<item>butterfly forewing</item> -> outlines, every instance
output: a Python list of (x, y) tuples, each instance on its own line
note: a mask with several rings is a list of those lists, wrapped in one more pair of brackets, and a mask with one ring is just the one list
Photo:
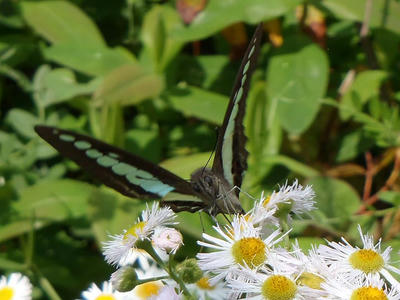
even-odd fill
[(160, 198), (172, 191), (184, 194), (192, 195), (193, 191), (190, 184), (184, 180), (170, 172), (146, 160), (128, 152), (90, 137), (69, 131), (47, 126), (36, 126), (35, 131), (59, 152), (66, 157), (71, 159), (105, 184), (127, 196), (145, 198)]
[[(248, 153), (245, 148), (246, 138), (244, 132), (243, 121), (245, 110), (246, 99), (248, 94), (251, 76), (255, 68), (259, 51), (262, 34), (262, 24), (259, 24), (252, 38), (243, 58), (237, 75), (223, 123), (218, 136), (214, 162), (213, 165), (213, 171), (223, 175), (226, 180), (233, 186), (240, 187), (242, 182), (244, 172), (247, 168), (247, 159)], [(238, 195), (239, 190), (235, 191)]]

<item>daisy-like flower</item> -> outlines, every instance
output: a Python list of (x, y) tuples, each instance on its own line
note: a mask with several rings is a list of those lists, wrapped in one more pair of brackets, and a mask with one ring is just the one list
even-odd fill
[(204, 271), (212, 272), (216, 276), (211, 279), (211, 284), (214, 284), (223, 278), (229, 277), (239, 266), (247, 266), (251, 268), (256, 268), (267, 262), (273, 246), (281, 240), (279, 229), (264, 239), (260, 237), (259, 228), (255, 228), (251, 222), (247, 222), (243, 216), (235, 216), (232, 222), (232, 225), (228, 225), (222, 228), (218, 225), (213, 227), (220, 237), (214, 237), (204, 233), (203, 236), (204, 241), (198, 241), (198, 244), (204, 247), (217, 250), (209, 253), (200, 253), (197, 255), (199, 267)]
[(342, 239), (343, 243), (329, 242), (327, 246), (321, 245), (318, 249), (319, 254), (331, 267), (333, 273), (350, 279), (357, 277), (378, 274), (394, 286), (399, 288), (399, 284), (390, 272), (400, 274), (400, 270), (391, 264), (390, 257), (391, 247), (387, 247), (383, 252), (381, 249), (381, 239), (374, 245), (373, 237), (367, 234), (363, 235), (360, 225), (358, 229), (363, 244), (362, 248), (351, 246), (343, 237)]
[(328, 266), (322, 257), (318, 255), (316, 246), (313, 246), (309, 251), (307, 256), (300, 248), (297, 241), (293, 246), (294, 252), (293, 250), (292, 254), (296, 259), (296, 264), (298, 268), (298, 275), (297, 284), (307, 286), (313, 289), (321, 290), (321, 285), (328, 277), (332, 276), (333, 272)]
[(328, 296), (323, 299), (346, 300), (350, 299), (353, 300), (400, 300), (400, 293), (394, 288), (389, 289), (384, 282), (379, 276), (369, 275), (364, 278), (360, 277), (355, 278), (352, 280), (339, 276), (335, 278), (330, 278), (320, 286), (328, 293)]
[(323, 295), (321, 291), (309, 288), (309, 287), (297, 284), (297, 275), (289, 269), (276, 265), (272, 262), (272, 268), (271, 269), (264, 266), (257, 270), (251, 270), (247, 268), (241, 268), (236, 274), (236, 275), (228, 280), (228, 284), (231, 288), (234, 291), (241, 295), (245, 294), (245, 299), (262, 300), (262, 299), (269, 300), (300, 300), (317, 299)]
[(121, 293), (113, 289), (111, 282), (103, 282), (102, 287), (100, 288), (95, 284), (93, 283), (86, 291), (82, 292), (82, 296), (84, 300), (96, 300), (100, 299), (115, 300), (124, 300), (127, 295), (126, 293)]
[(282, 215), (284, 212), (288, 217), (290, 217), (289, 213), (292, 212), (297, 215), (300, 215), (315, 209), (315, 202), (314, 200), (315, 194), (311, 186), (304, 187), (296, 180), (292, 185), (288, 185), (287, 182), (282, 186), (280, 188), (278, 192), (274, 191), (271, 195), (266, 198), (261, 197), (260, 201), (257, 201), (252, 211), (253, 211), (254, 215), (258, 217), (263, 215), (267, 212), (273, 209), (277, 210), (278, 215)]
[(124, 233), (112, 236), (110, 241), (104, 243), (103, 253), (107, 262), (113, 265), (117, 265), (122, 260), (127, 259), (127, 256), (131, 255), (131, 249), (135, 249), (135, 243), (139, 240), (149, 240), (155, 229), (160, 226), (165, 226), (178, 224), (174, 220), (176, 216), (174, 212), (168, 207), (160, 208), (158, 202), (155, 202), (151, 208), (147, 208), (134, 226), (127, 230), (124, 230)]
[(220, 281), (214, 284), (210, 284), (210, 278), (206, 275), (196, 282), (196, 283), (188, 285), (188, 289), (192, 295), (196, 295), (196, 299), (205, 300), (213, 300), (228, 299), (231, 292), (231, 289), (226, 286), (222, 281)]
[(28, 278), (20, 273), (11, 273), (8, 278), (4, 275), (0, 277), (0, 299), (15, 300), (29, 300), (33, 298), (31, 296), (32, 292), (32, 286)]

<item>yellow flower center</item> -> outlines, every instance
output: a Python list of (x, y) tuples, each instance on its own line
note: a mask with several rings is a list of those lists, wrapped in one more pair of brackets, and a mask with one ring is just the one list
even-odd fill
[(263, 283), (261, 292), (264, 298), (270, 300), (290, 300), (295, 298), (297, 290), (296, 284), (290, 279), (284, 276), (280, 275), (274, 275), (270, 277)]
[(297, 284), (310, 287), (310, 288), (317, 289), (321, 289), (321, 282), (322, 284), (325, 280), (321, 277), (316, 274), (308, 272), (303, 272), (299, 277), (297, 281)]
[(14, 290), (11, 288), (7, 286), (6, 286), (1, 289), (0, 290), (0, 300), (10, 300), (12, 299), (14, 294)]
[(371, 249), (362, 249), (356, 251), (350, 255), (349, 260), (351, 264), (354, 268), (358, 269), (366, 273), (372, 273), (380, 271), (383, 268), (384, 264), (384, 260), (380, 254), (375, 251)]
[(371, 287), (362, 287), (355, 290), (352, 294), (350, 300), (387, 300), (388, 298), (382, 289), (381, 289), (369, 286)]
[(128, 240), (128, 236), (130, 235), (136, 237), (134, 238), (138, 238), (138, 233), (142, 233), (145, 225), (146, 225), (146, 222), (142, 221), (133, 226), (129, 229), (128, 229), (124, 235), (124, 239), (125, 241)]
[(152, 296), (154, 296), (158, 294), (163, 285), (161, 282), (157, 281), (152, 281), (150, 282), (144, 283), (137, 286), (136, 286), (134, 290), (135, 290), (136, 294), (139, 299), (147, 299)]
[(260, 238), (251, 237), (249, 238), (243, 238), (235, 242), (232, 248), (232, 254), (236, 263), (243, 265), (246, 265), (252, 268), (256, 267), (263, 263), (266, 259), (266, 246)]
[(215, 286), (210, 285), (209, 280), (209, 278), (207, 277), (202, 277), (201, 279), (196, 282), (196, 284), (200, 289), (207, 290), (214, 290), (215, 288)]
[(113, 300), (117, 299), (112, 295), (108, 294), (103, 294), (95, 298), (95, 300)]
[(272, 196), (268, 196), (268, 198), (267, 196), (263, 202), (263, 206), (266, 207), (270, 201), (271, 197)]

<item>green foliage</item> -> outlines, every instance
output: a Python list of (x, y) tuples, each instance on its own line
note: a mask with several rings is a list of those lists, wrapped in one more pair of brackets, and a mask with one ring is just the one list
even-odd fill
[[(382, 237), (388, 245), (399, 245), (400, 237), (388, 229), (398, 221), (393, 215), (400, 203), (398, 179), (400, 135), (399, 86), (400, 3), (395, 1), (374, 0), (370, 21), (365, 21), (366, 0), (334, 0), (310, 1), (323, 15), (321, 26), (326, 27), (325, 46), (321, 48), (303, 29), (307, 24), (296, 15), (296, 7), (307, 2), (296, 0), (211, 0), (189, 26), (185, 26), (175, 8), (175, 1), (163, 1), (157, 5), (152, 1), (14, 1), (0, 1), (0, 240), (6, 250), (0, 253), (0, 270), (5, 273), (18, 270), (29, 275), (38, 289), (35, 299), (74, 299), (90, 282), (108, 279), (111, 270), (102, 259), (101, 248), (109, 233), (116, 234), (134, 222), (147, 202), (137, 199), (129, 199), (96, 183), (73, 163), (61, 157), (32, 130), (36, 124), (54, 125), (94, 136), (142, 156), (189, 180), (192, 170), (207, 164), (216, 141), (215, 126), (222, 122), (239, 62), (230, 60), (228, 55), (229, 43), (221, 37), (220, 31), (237, 22), (246, 22), (249, 35), (257, 22), (280, 18), (283, 46), (276, 48), (270, 45), (266, 34), (257, 69), (252, 79), (245, 120), (249, 167), (242, 189), (257, 199), (263, 189), (267, 194), (282, 184), (295, 178), (315, 188), (318, 209), (309, 220), (295, 220), (295, 230), (291, 233), (305, 250), (311, 242), (322, 243), (326, 233), (333, 239), (342, 234), (351, 240), (357, 237), (357, 223), (365, 225), (364, 231), (382, 228)], [(204, 230), (210, 232), (212, 220), (204, 214), (203, 221), (189, 212), (178, 215), (185, 240), (196, 240)], [(176, 254), (181, 260), (192, 256), (195, 251), (186, 245)], [(360, 35), (361, 22), (366, 22), (370, 32), (365, 38)], [(253, 200), (242, 193), (243, 207), (251, 207)]]

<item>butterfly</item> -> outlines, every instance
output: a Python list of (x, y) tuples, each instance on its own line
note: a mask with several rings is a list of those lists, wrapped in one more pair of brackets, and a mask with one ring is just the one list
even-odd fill
[[(106, 185), (129, 197), (138, 198), (163, 198), (160, 204), (170, 206), (175, 212), (184, 211), (194, 212), (202, 210), (214, 216), (220, 213), (226, 214), (245, 213), (239, 200), (239, 191), (247, 165), (247, 159), (248, 153), (245, 148), (246, 139), (243, 123), (246, 102), (251, 76), (255, 68), (262, 36), (262, 24), (259, 24), (256, 29), (242, 60), (235, 82), (223, 123), (219, 131), (212, 168), (200, 168), (192, 173), (190, 182), (157, 165), (131, 153), (93, 138), (70, 131), (43, 125), (35, 125), (35, 130), (41, 138), (45, 140), (64, 156), (72, 160)], [(196, 200), (166, 200), (164, 197), (171, 192), (193, 196)]]

